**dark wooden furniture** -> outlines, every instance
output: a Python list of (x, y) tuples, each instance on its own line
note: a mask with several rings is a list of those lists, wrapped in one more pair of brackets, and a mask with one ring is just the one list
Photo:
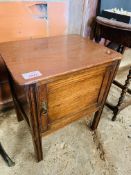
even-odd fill
[[(110, 20), (99, 16), (96, 18), (95, 41), (98, 42), (102, 39), (100, 38), (104, 38), (111, 41), (119, 44), (121, 46), (118, 48), (118, 52), (124, 53), (123, 52), (124, 47), (128, 47), (131, 48), (131, 24), (127, 24), (122, 22)], [(124, 100), (127, 93), (131, 94), (131, 90), (128, 88), (130, 83), (131, 77), (131, 63), (129, 66), (129, 73), (127, 76), (127, 78), (124, 85), (115, 80), (113, 82), (115, 85), (122, 89), (122, 91), (117, 105), (115, 106), (108, 102), (106, 104), (113, 112), (114, 115), (113, 116), (112, 120), (115, 121), (118, 113), (123, 109), (129, 105), (131, 104), (131, 99), (127, 102), (124, 103)]]
[(103, 17), (110, 19), (115, 19), (117, 21), (123, 22), (129, 24), (131, 20), (131, 16), (127, 15), (122, 15), (124, 14), (120, 13), (119, 14), (112, 11), (113, 10), (107, 9), (109, 10), (102, 10), (101, 15)]
[[(96, 112), (91, 127), (94, 131), (97, 128), (100, 118), (111, 84), (119, 65), (121, 59), (121, 55), (113, 51), (91, 41), (83, 38), (78, 35), (69, 35), (67, 36), (63, 36), (47, 38), (4, 43), (0, 45), (0, 52), (9, 72), (9, 79), (18, 120), (20, 121), (24, 118), (27, 122), (31, 131), (32, 136), (37, 159), (39, 161), (43, 159), (41, 139), (43, 136), (65, 126), (66, 125), (88, 114)], [(40, 71), (41, 76), (25, 80), (22, 76), (23, 73), (31, 72), (34, 71)]]
[(9, 167), (11, 167), (15, 165), (15, 161), (14, 163), (9, 156), (8, 156), (3, 147), (1, 143), (0, 144), (0, 154), (5, 161)]
[(1, 57), (0, 58), (0, 110), (4, 110), (8, 108), (13, 106), (12, 98), (10, 88), (8, 81), (8, 78), (6, 68), (3, 61)]

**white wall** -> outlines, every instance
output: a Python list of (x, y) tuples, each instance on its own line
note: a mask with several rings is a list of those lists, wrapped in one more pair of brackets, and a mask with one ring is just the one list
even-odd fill
[(68, 18), (68, 33), (71, 34), (80, 34), (81, 30), (82, 23), (83, 17), (83, 8), (84, 0), (69, 0), (69, 5), (68, 9), (69, 7)]
[(98, 0), (69, 0), (69, 6), (68, 23), (68, 33), (71, 34), (80, 34), (85, 37), (85, 36), (89, 36), (90, 34), (91, 29), (91, 25), (93, 20), (96, 15), (96, 11)]

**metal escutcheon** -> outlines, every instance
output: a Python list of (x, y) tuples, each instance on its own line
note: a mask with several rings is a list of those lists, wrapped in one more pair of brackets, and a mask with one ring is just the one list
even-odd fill
[(42, 104), (42, 111), (40, 111), (44, 114), (47, 114), (47, 102), (45, 100)]

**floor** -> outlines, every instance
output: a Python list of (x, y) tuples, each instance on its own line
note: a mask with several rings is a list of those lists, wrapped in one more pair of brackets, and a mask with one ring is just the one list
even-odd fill
[[(0, 140), (11, 158), (15, 161), (16, 165), (13, 167), (9, 168), (2, 159), (0, 156), (0, 175), (66, 175), (131, 175), (131, 106), (129, 106), (118, 115), (117, 121), (113, 122), (111, 121), (112, 113), (109, 109), (105, 107), (100, 124), (96, 132), (90, 132), (89, 125), (90, 121), (87, 121), (86, 117), (81, 120), (74, 123), (60, 130), (53, 134), (46, 137), (42, 139), (43, 145), (43, 150), (44, 160), (39, 163), (36, 163), (35, 160), (31, 136), (26, 125), (24, 121), (17, 123), (16, 116), (14, 110), (8, 111), (4, 113), (0, 113)], [(123, 83), (126, 76), (127, 71), (128, 70), (124, 68), (131, 65), (130, 56), (131, 58), (131, 50), (127, 50), (124, 56), (119, 73), (118, 72), (117, 78)], [(108, 98), (112, 103), (116, 103), (120, 90), (113, 85)], [(130, 98), (129, 96), (126, 98)]]

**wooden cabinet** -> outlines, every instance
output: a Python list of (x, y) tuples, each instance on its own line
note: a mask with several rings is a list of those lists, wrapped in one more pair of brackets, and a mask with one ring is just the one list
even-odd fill
[[(10, 85), (17, 114), (18, 120), (26, 119), (31, 131), (37, 158), (38, 161), (42, 160), (43, 156), (42, 151), (41, 137), (58, 129), (63, 127), (68, 124), (89, 114), (95, 113), (94, 119), (91, 128), (96, 129), (98, 125), (107, 95), (121, 59), (121, 55), (95, 43), (78, 35), (68, 35), (42, 39), (38, 39), (5, 43), (0, 45), (0, 51), (9, 72), (9, 77)], [(34, 77), (27, 76), (24, 80), (23, 75), (27, 72)], [(39, 71), (40, 75), (39, 76), (33, 71)]]
[[(47, 84), (48, 94), (47, 93), (48, 104), (46, 104), (46, 105), (48, 109), (48, 124), (52, 129), (52, 125), (54, 125), (57, 121), (58, 123), (63, 119), (66, 124), (66, 120), (75, 114), (81, 111), (83, 111), (90, 107), (90, 106), (95, 107), (100, 106), (98, 105), (102, 102), (99, 99), (100, 91), (102, 84), (106, 71), (107, 66), (102, 66), (104, 67), (93, 68), (89, 70), (80, 71), (75, 74), (61, 79)], [(42, 94), (44, 87), (45, 89), (45, 85), (41, 85), (39, 88), (41, 98), (43, 93)], [(47, 103), (43, 100), (45, 100), (44, 96), (39, 103)], [(43, 129), (45, 124), (46, 123), (43, 123)]]

